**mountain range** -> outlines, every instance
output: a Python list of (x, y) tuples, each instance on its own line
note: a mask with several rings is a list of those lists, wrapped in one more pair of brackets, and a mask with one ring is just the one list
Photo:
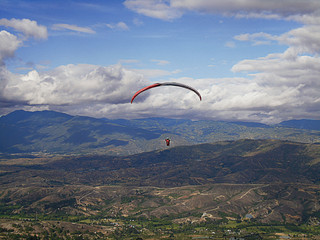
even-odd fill
[(111, 155), (127, 155), (166, 148), (164, 140), (168, 136), (171, 140), (171, 146), (189, 145), (229, 140), (250, 139), (277, 139), (309, 143), (320, 142), (320, 120), (291, 120), (272, 125), (250, 122), (231, 122), (204, 120), (196, 121), (181, 119), (152, 118), (128, 120), (122, 119), (100, 119), (83, 116), (73, 116), (63, 113), (51, 111), (44, 111), (30, 112), (19, 110), (0, 117), (0, 153), (26, 153), (35, 152), (68, 154), (99, 153)]
[[(97, 227), (108, 219), (133, 219), (138, 222), (145, 221), (144, 225), (155, 219), (167, 219), (171, 225), (178, 224), (203, 223), (212, 224), (236, 221), (240, 224), (247, 221), (258, 222), (262, 224), (278, 223), (293, 224), (312, 224), (317, 229), (320, 223), (320, 208), (319, 204), (320, 188), (320, 133), (317, 129), (319, 122), (312, 120), (300, 120), (288, 121), (275, 125), (245, 122), (195, 121), (180, 119), (152, 118), (131, 120), (119, 119), (113, 120), (76, 116), (50, 111), (32, 112), (16, 111), (0, 118), (0, 215), (4, 222), (0, 229), (9, 233), (8, 222), (24, 218), (36, 220), (40, 218), (42, 224), (46, 224), (48, 219), (76, 223), (82, 219)], [(163, 140), (169, 136), (173, 144), (168, 148)]]

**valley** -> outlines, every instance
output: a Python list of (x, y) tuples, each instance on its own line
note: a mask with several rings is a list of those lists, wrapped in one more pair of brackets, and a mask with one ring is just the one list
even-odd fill
[(320, 145), (274, 140), (238, 140), (188, 146), (180, 146), (164, 150), (159, 150), (126, 156), (93, 155), (3, 154), (0, 161), (1, 170), (0, 179), (1, 183), (0, 194), (1, 237), (23, 236), (38, 237), (35, 239), (78, 239), (79, 235), (83, 239), (160, 239), (181, 239), (208, 238), (223, 239), (227, 237), (245, 237), (245, 239), (273, 239), (278, 233), (296, 240), (306, 236), (310, 239), (317, 239), (320, 233), (319, 176)]

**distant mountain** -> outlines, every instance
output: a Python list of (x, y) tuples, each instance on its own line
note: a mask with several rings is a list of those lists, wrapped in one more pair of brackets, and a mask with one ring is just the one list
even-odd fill
[(131, 141), (135, 141), (137, 139), (150, 140), (158, 138), (162, 134), (162, 130), (154, 131), (148, 130), (131, 126), (127, 126), (114, 123), (105, 119), (97, 119), (88, 117), (74, 116), (52, 111), (31, 112), (21, 111), (16, 111), (0, 118), (0, 152), (58, 152), (62, 153), (75, 152), (89, 152), (95, 149), (101, 149), (108, 151), (110, 146), (116, 147), (126, 145)]
[(293, 128), (302, 129), (313, 130), (320, 131), (320, 120), (312, 120), (306, 119), (303, 119), (299, 120), (294, 120), (284, 121), (280, 123), (281, 126)]
[(274, 139), (287, 140), (301, 142), (320, 142), (320, 131), (315, 133), (314, 128), (304, 128), (292, 126), (284, 122), (276, 126), (272, 126), (259, 123), (245, 122), (234, 122), (212, 121), (207, 120), (197, 121), (182, 119), (152, 118), (130, 120), (120, 119), (100, 119), (82, 116), (72, 116), (67, 114), (51, 111), (28, 112), (20, 110), (11, 113), (5, 116), (0, 117), (0, 152), (4, 153), (35, 152), (60, 153), (98, 153), (112, 155), (127, 155), (166, 148), (164, 139), (168, 137), (172, 140), (172, 146), (192, 145), (202, 143), (208, 143), (228, 140), (251, 139)]
[(231, 122), (231, 123), (239, 125), (242, 125), (248, 127), (254, 127), (267, 128), (272, 127), (266, 124), (251, 122), (244, 122), (238, 121), (240, 122)]

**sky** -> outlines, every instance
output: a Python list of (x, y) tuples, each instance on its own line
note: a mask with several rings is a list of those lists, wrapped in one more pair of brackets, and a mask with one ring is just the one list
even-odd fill
[[(114, 119), (118, 118), (129, 119), (153, 117), (180, 118), (198, 120), (249, 121), (273, 124), (292, 119), (320, 119), (320, 0), (314, 0), (112, 0), (0, 0), (0, 116), (21, 109), (29, 111), (52, 110), (77, 115)], [(185, 89), (171, 86), (164, 86), (141, 93), (131, 105), (130, 100), (137, 90), (157, 82), (176, 82), (188, 85), (198, 90), (202, 96), (202, 101), (192, 92)]]

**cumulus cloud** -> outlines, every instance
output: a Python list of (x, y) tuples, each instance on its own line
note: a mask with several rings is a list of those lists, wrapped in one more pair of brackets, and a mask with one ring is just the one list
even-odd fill
[(312, 53), (310, 54), (320, 53), (320, 24), (318, 25), (310, 25), (304, 26), (300, 28), (294, 29), (280, 36), (279, 39), (280, 42), (288, 45), (292, 48), (293, 48), (299, 53)]
[(257, 59), (251, 59), (243, 60), (233, 66), (232, 71), (237, 72), (245, 72), (249, 74), (248, 77), (260, 87), (256, 92), (265, 94), (266, 104), (265, 106), (263, 102), (256, 99), (255, 103), (261, 103), (257, 106), (260, 111), (268, 105), (274, 104), (272, 114), (282, 120), (294, 117), (297, 118), (318, 118), (319, 111), (315, 109), (320, 109), (319, 95), (316, 89), (320, 88), (318, 77), (320, 73), (320, 60), (319, 56), (320, 48), (320, 31), (319, 26), (312, 25), (294, 29), (288, 32), (278, 36), (272, 36), (268, 34), (260, 33), (239, 35), (234, 38), (242, 41), (251, 41), (255, 42), (260, 38), (275, 41), (279, 43), (288, 45), (287, 50), (282, 53), (273, 53)]
[(307, 25), (302, 27), (292, 30), (279, 36), (274, 36), (270, 34), (262, 32), (250, 34), (248, 33), (235, 36), (234, 39), (240, 41), (248, 41), (253, 42), (253, 45), (268, 44), (272, 42), (276, 42), (290, 46), (290, 51), (295, 51), (296, 54), (301, 53), (308, 53), (312, 54), (316, 53), (320, 53), (320, 25)]
[(21, 44), (22, 42), (14, 35), (4, 30), (0, 32), (0, 66), (3, 65), (4, 65), (4, 60), (8, 58), (13, 57), (15, 52)]
[(0, 21), (0, 26), (4, 26), (8, 28), (12, 28), (16, 31), (21, 33), (17, 36), (5, 30), (0, 31), (0, 66), (3, 66), (6, 59), (14, 56), (16, 50), (21, 47), (24, 41), (31, 37), (38, 39), (47, 39), (47, 29), (45, 26), (39, 25), (34, 21), (27, 19), (17, 19), (13, 18), (10, 20), (3, 18)]
[(125, 69), (120, 65), (105, 67), (84, 64), (76, 65), (71, 65), (61, 66), (51, 71), (40, 73), (34, 70), (24, 75), (12, 75), (1, 76), (8, 78), (6, 86), (2, 86), (2, 94), (1, 98), (8, 102), (12, 101), (21, 103), (32, 106), (43, 105), (64, 106), (68, 105), (73, 106), (84, 104), (117, 104), (128, 103), (133, 92), (131, 91), (137, 87), (145, 85), (145, 81), (142, 75)]
[(3, 68), (0, 73), (3, 80), (0, 86), (0, 98), (2, 104), (21, 105), (24, 109), (35, 110), (49, 109), (66, 112), (72, 114), (87, 115), (97, 117), (122, 118), (134, 118), (154, 116), (200, 119), (242, 120), (272, 123), (294, 117), (315, 118), (319, 115), (320, 99), (318, 92), (320, 85), (318, 80), (320, 59), (309, 56), (298, 56), (294, 59), (287, 57), (284, 52), (253, 60), (244, 60), (233, 66), (233, 71), (245, 71), (251, 73), (247, 78), (199, 79), (186, 78), (172, 79), (171, 80), (192, 86), (200, 92), (203, 98), (201, 102), (193, 92), (182, 88), (170, 87), (161, 87), (145, 92), (137, 97), (134, 103), (130, 105), (130, 99), (136, 91), (152, 83), (145, 79), (148, 73), (125, 69), (121, 64), (105, 67), (85, 64), (61, 66), (51, 71), (45, 72), (31, 71), (27, 74), (21, 75), (10, 73)]
[(1, 19), (0, 20), (0, 25), (13, 28), (14, 29), (19, 32), (23, 33), (27, 38), (29, 37), (33, 37), (39, 39), (46, 39), (47, 37), (47, 30), (46, 26), (38, 25), (36, 21), (34, 21), (27, 19), (17, 19), (13, 18), (10, 20), (3, 18)]
[(69, 30), (77, 32), (92, 34), (96, 33), (95, 32), (95, 31), (88, 27), (80, 27), (75, 25), (65, 24), (54, 24), (52, 27), (53, 30)]
[[(84, 112), (84, 109), (91, 109), (91, 114), (94, 108), (99, 113), (97, 106), (107, 106), (128, 103), (135, 88), (146, 85), (146, 81), (143, 75), (136, 72), (125, 69), (120, 64), (112, 66), (106, 67), (85, 64), (61, 66), (53, 70), (45, 72), (40, 72), (33, 70), (26, 74), (16, 74), (12, 73), (5, 68), (4, 61), (8, 58), (13, 57), (16, 51), (28, 37), (45, 38), (47, 33), (42, 26), (38, 26), (36, 22), (27, 19), (21, 20), (12, 19), (12, 20), (1, 19), (0, 23), (24, 34), (21, 38), (4, 30), (0, 32), (0, 100), (1, 114), (5, 113), (16, 106), (23, 109), (32, 110), (52, 109), (59, 110), (67, 110), (71, 112), (75, 109)], [(72, 25), (61, 24), (53, 26), (57, 29), (65, 29), (82, 32), (93, 33), (90, 29), (77, 27)]]

